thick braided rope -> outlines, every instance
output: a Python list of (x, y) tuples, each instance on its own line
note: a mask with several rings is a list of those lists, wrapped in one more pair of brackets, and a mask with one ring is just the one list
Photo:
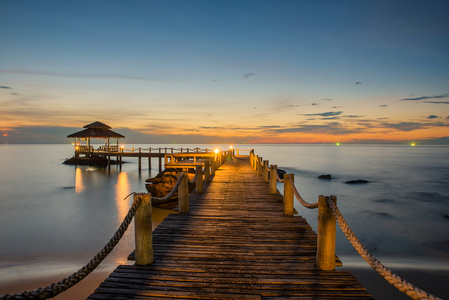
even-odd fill
[(331, 198), (327, 198), (327, 204), (332, 211), (342, 231), (353, 246), (366, 262), (391, 284), (395, 286), (400, 291), (406, 294), (413, 299), (441, 299), (418, 288), (413, 285), (388, 269), (367, 250), (353, 232), (342, 215), (337, 205)]
[[(309, 203), (302, 198), (296, 188), (293, 181), (292, 183), (292, 181), (290, 176), (287, 176), (287, 179), (295, 195), (295, 196), (301, 204), (307, 208), (312, 209), (318, 208), (318, 202), (314, 203)], [(284, 175), (284, 179), (285, 181), (285, 177)]]
[(278, 173), (277, 170), (277, 166), (275, 172), (275, 173), (277, 181), (281, 183), (283, 183), (285, 179), (285, 175), (283, 179), (280, 178)]
[(191, 180), (193, 181), (188, 181), (193, 184), (194, 183), (195, 183), (199, 174), (199, 169), (196, 169), (195, 175), (193, 179)]
[[(39, 288), (32, 291), (27, 291), (17, 294), (11, 294), (1, 295), (0, 299), (4, 300), (19, 299), (43, 299), (52, 298), (70, 288), (82, 280), (89, 274), (107, 257), (123, 236), (132, 220), (141, 201), (141, 197), (137, 197), (133, 203), (122, 223), (111, 239), (97, 255), (87, 264), (79, 270), (68, 277), (44, 287)], [(132, 193), (124, 199), (128, 198)]]
[(170, 201), (170, 199), (174, 194), (177, 190), (179, 186), (184, 175), (184, 173), (180, 173), (180, 174), (176, 183), (172, 190), (171, 189), (170, 193), (165, 196), (160, 198), (156, 197), (152, 197), (152, 202), (159, 203), (165, 203), (169, 201)]

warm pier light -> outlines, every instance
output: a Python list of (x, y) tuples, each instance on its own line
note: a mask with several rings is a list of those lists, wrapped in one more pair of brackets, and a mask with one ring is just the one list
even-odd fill
[(124, 145), (120, 145), (122, 146), (119, 148), (124, 149)]
[(216, 148), (214, 152), (218, 154), (219, 150), (217, 149)]
[(411, 143), (411, 145), (413, 148), (416, 144), (415, 143)]
[(230, 149), (233, 149), (233, 146), (230, 146)]

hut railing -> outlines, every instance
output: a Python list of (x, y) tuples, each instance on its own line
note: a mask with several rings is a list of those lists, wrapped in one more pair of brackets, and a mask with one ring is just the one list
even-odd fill
[(356, 236), (345, 220), (337, 205), (337, 196), (318, 196), (318, 202), (314, 203), (310, 203), (303, 199), (299, 193), (294, 183), (294, 174), (284, 174), (283, 178), (280, 178), (276, 165), (269, 165), (268, 161), (254, 154), (253, 149), (249, 154), (249, 160), (251, 165), (264, 182), (269, 182), (269, 194), (275, 194), (279, 193), (277, 189), (277, 182), (284, 183), (283, 205), (284, 203), (284, 215), (291, 216), (294, 214), (293, 201), (294, 196), (300, 204), (309, 209), (318, 209), (317, 247), (316, 260), (317, 267), (322, 270), (335, 270), (335, 262), (336, 224), (338, 224), (340, 228), (353, 247), (366, 262), (388, 282), (413, 299), (441, 299), (415, 286), (402, 278), (386, 267), (368, 251)]

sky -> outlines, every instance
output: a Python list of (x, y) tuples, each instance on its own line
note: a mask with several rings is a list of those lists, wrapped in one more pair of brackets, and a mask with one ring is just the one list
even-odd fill
[(449, 1), (396, 0), (392, 1), (291, 1), (203, 0), (157, 1), (145, 0), (123, 1), (0, 0), (0, 144), (23, 143), (70, 143), (66, 136), (95, 121), (103, 122), (127, 137), (124, 141), (134, 143), (383, 143), (449, 144)]

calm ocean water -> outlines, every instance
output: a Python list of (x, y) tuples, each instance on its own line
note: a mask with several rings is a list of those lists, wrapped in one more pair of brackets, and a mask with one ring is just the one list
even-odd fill
[[(243, 149), (255, 148), (255, 153), (288, 172), (295, 174), (295, 183), (302, 197), (310, 202), (316, 202), (318, 195), (337, 195), (339, 208), (354, 231), (371, 252), (388, 266), (440, 272), (449, 270), (449, 146), (371, 146), (291, 145), (233, 145)], [(101, 168), (63, 165), (64, 159), (73, 156), (72, 145), (0, 145), (0, 152), (0, 288), (18, 280), (38, 278), (44, 276), (66, 276), (79, 269), (99, 251), (114, 233), (129, 209), (132, 199), (122, 200), (132, 192), (145, 192), (145, 180), (158, 174), (156, 158), (152, 162), (153, 170), (148, 170), (147, 159), (143, 160), (141, 173), (138, 172), (137, 159), (130, 157), (122, 167)], [(131, 225), (128, 232), (109, 258), (101, 266), (102, 270), (111, 270), (119, 263), (125, 263), (127, 255), (133, 250), (133, 229)], [(365, 264), (337, 228), (337, 253), (347, 267)], [(296, 202), (295, 206), (316, 231), (316, 211), (303, 208)], [(349, 185), (343, 182), (354, 179), (368, 180), (369, 184)], [(155, 214), (159, 223), (169, 211), (158, 210)], [(317, 175), (332, 174), (333, 180), (318, 180)], [(228, 149), (223, 145), (201, 145), (200, 147)], [(150, 145), (154, 147), (173, 147), (173, 145)], [(126, 145), (137, 147), (148, 148), (149, 145)], [(193, 148), (198, 145), (174, 145)], [(277, 187), (282, 191), (282, 184)]]

